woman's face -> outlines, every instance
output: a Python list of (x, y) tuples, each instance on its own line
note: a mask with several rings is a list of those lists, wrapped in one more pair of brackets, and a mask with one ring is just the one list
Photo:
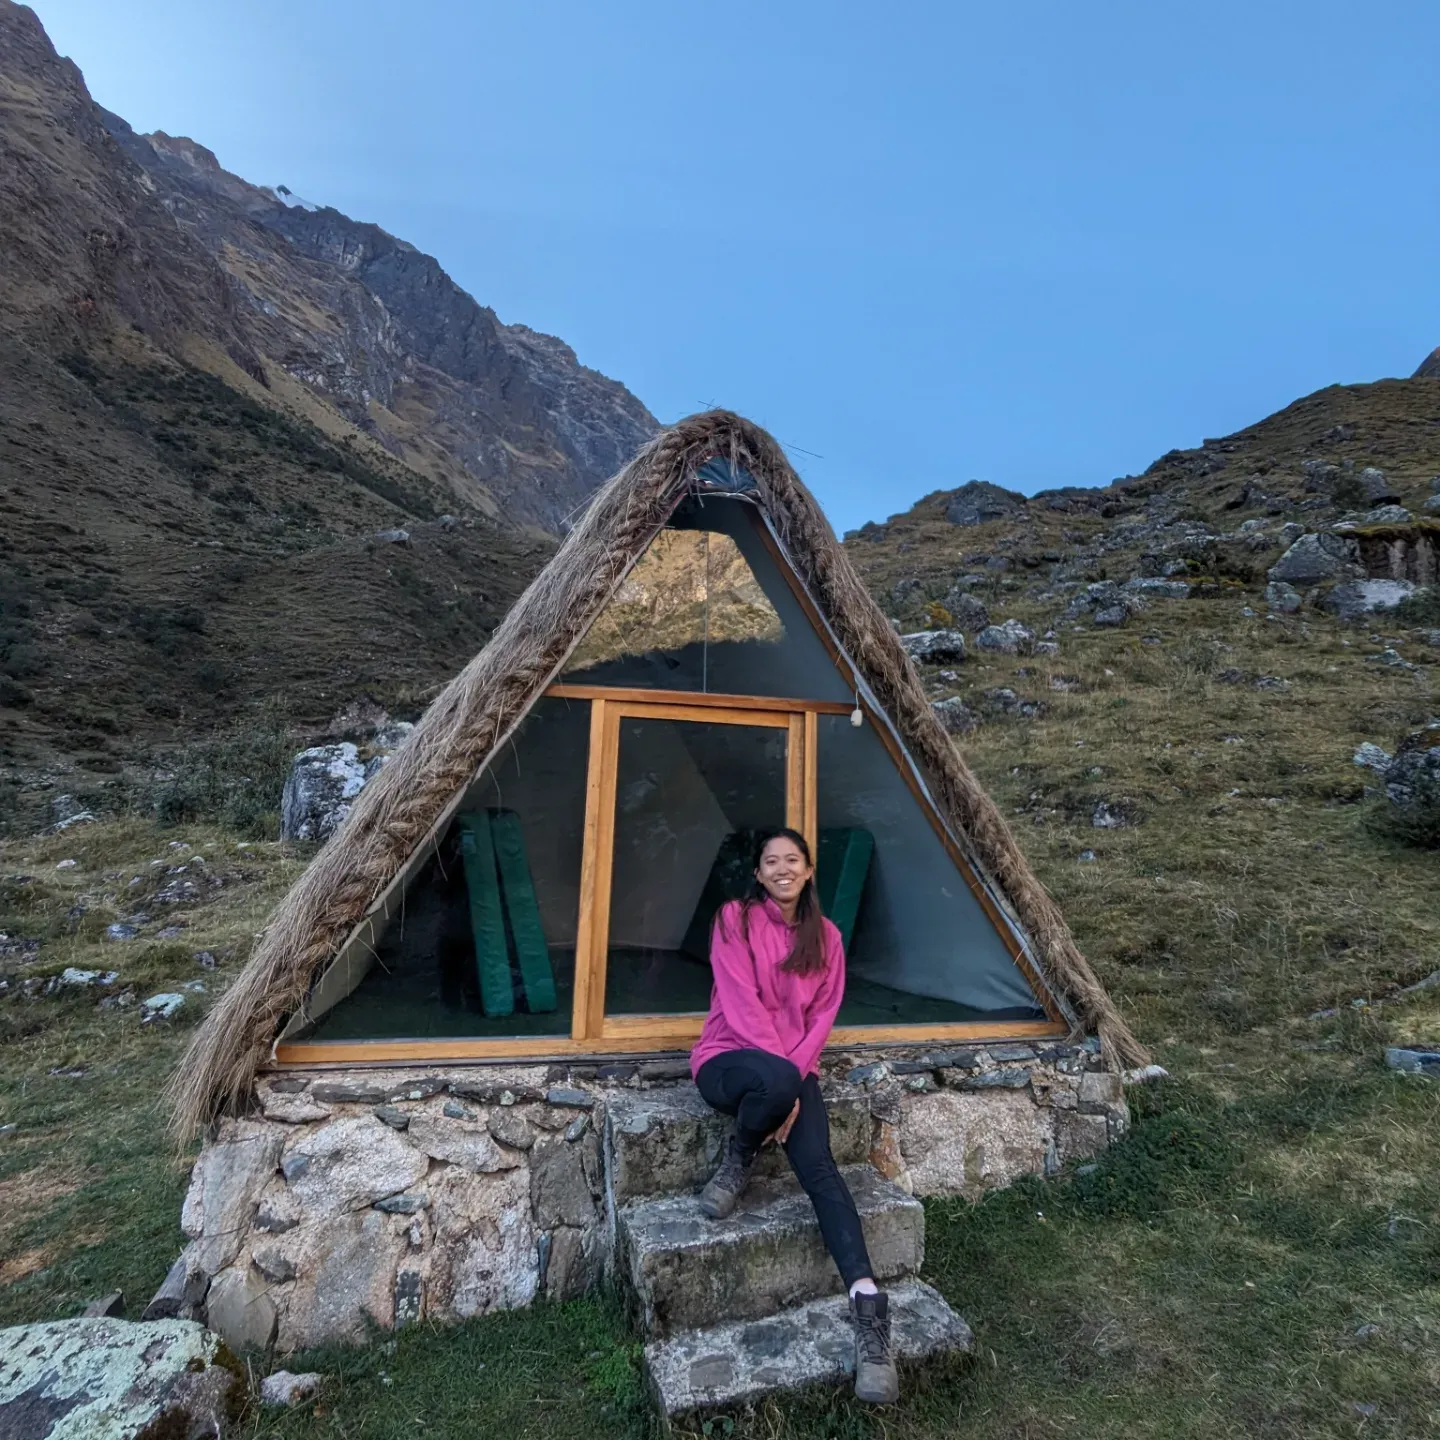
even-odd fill
[(783, 836), (777, 836), (767, 842), (762, 852), (756, 878), (768, 894), (783, 906), (797, 901), (806, 883), (813, 876), (813, 869), (795, 842)]

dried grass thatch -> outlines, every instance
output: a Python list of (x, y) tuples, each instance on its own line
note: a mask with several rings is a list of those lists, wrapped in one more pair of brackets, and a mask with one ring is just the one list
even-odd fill
[(714, 410), (688, 419), (659, 434), (598, 493), (583, 519), (499, 626), (488, 644), (434, 701), (406, 743), (363, 792), (347, 819), (278, 907), (248, 963), (199, 1029), (168, 1089), (176, 1130), (186, 1135), (245, 1100), (283, 1022), (462, 786), (466, 786), (547, 685), (689, 488), (704, 461), (719, 456), (753, 476), (770, 523), (839, 640), (895, 724), (953, 828), (1000, 887), (1029, 936), (1047, 977), (1099, 1037), (1111, 1065), (1139, 1065), (1148, 1059), (1075, 944), (1057, 906), (1030, 869), (1000, 812), (971, 773), (935, 716), (897, 636), (849, 563), (819, 507), (770, 435), (733, 413)]

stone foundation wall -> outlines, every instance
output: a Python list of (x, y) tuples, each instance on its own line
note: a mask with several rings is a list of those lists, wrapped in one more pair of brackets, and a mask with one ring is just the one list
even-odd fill
[[(697, 1175), (713, 1162), (727, 1123), (695, 1104), (685, 1062), (653, 1061), (607, 1065), (467, 1066), (276, 1073), (261, 1077), (251, 1115), (221, 1121), (197, 1160), (181, 1219), (189, 1244), (168, 1281), (189, 1309), (236, 1346), (276, 1345), (280, 1351), (363, 1338), (370, 1321), (389, 1328), (422, 1318), (456, 1320), (545, 1297), (571, 1299), (596, 1283), (611, 1263), (616, 1168), (630, 1166), (621, 1192), (632, 1196), (646, 1144), (694, 1148)], [(916, 1195), (980, 1195), (1028, 1173), (1048, 1174), (1123, 1137), (1129, 1118), (1119, 1078), (1098, 1069), (1098, 1057), (1085, 1047), (1009, 1045), (945, 1051), (825, 1055), (822, 1078), (832, 1110), (837, 1156), (868, 1157), (883, 1174)], [(632, 1142), (637, 1102), (646, 1091), (667, 1092), (701, 1118), (691, 1127)], [(608, 1120), (611, 1108), (625, 1116), (622, 1148)]]

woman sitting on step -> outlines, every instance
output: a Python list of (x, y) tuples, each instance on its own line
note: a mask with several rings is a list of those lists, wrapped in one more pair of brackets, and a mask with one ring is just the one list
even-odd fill
[(728, 902), (717, 915), (710, 944), (714, 985), (709, 1013), (691, 1057), (691, 1069), (702, 1097), (714, 1108), (735, 1117), (735, 1130), (720, 1166), (701, 1194), (700, 1208), (713, 1219), (728, 1217), (745, 1189), (759, 1148), (770, 1138), (783, 1144), (796, 1176), (812, 1202), (825, 1242), (847, 1288), (856, 1336), (856, 1396), (867, 1401), (888, 1402), (898, 1399), (898, 1379), (891, 1349), (888, 1298), (876, 1285), (855, 1203), (831, 1153), (828, 1118), (819, 1086), (817, 1063), (841, 1003), (844, 987), (844, 955), (839, 930), (821, 915), (808, 843), (798, 832), (785, 828), (762, 833), (754, 860), (754, 889), (746, 899)]

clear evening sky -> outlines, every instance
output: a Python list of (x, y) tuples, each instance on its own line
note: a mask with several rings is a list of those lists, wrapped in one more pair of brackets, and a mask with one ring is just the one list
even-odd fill
[(585, 362), (627, 383), (663, 421), (718, 403), (766, 424), (787, 446), (839, 529), (901, 510), (925, 492), (981, 477), (1023, 491), (1137, 473), (1162, 452), (1236, 429), (1323, 385), (1409, 374), (1440, 338), (1440, 6), (1432, 0), (1121, 0), (882, 4), (672, 0), (412, 0), (34, 0), (56, 47), (80, 64), (95, 98), (140, 128), (193, 136), (235, 172), (376, 223), (425, 250), (498, 315), (564, 337)]

